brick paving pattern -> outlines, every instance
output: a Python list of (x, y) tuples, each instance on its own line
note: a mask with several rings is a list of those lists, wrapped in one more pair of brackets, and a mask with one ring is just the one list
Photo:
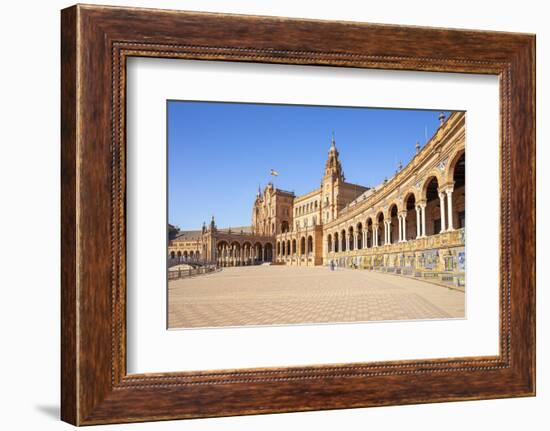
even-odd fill
[(464, 318), (465, 293), (418, 280), (363, 270), (340, 269), (333, 272), (324, 267), (309, 267), (257, 266), (225, 268), (217, 273), (169, 282), (168, 328), (185, 328), (300, 324), (427, 319)]

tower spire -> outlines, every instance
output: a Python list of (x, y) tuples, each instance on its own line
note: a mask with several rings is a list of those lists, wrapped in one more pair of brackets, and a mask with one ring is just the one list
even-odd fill
[(341, 164), (339, 160), (339, 154), (336, 146), (334, 132), (333, 130), (332, 134), (331, 145), (328, 154), (328, 158), (325, 167), (325, 176), (332, 176), (333, 178), (337, 178), (344, 179), (343, 172)]

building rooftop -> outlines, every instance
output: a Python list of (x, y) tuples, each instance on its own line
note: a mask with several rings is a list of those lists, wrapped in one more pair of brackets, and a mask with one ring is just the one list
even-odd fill
[(196, 241), (200, 239), (201, 235), (201, 231), (199, 230), (191, 230), (187, 231), (179, 231), (173, 241)]
[(231, 233), (241, 233), (239, 232), (247, 233), (252, 233), (252, 227), (250, 226), (230, 226), (232, 227), (222, 228), (218, 228), (218, 231), (224, 233), (228, 233), (230, 229)]

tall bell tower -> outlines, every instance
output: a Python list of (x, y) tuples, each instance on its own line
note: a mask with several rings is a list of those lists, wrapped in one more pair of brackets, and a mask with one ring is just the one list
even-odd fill
[(321, 183), (322, 215), (322, 219), (323, 223), (330, 222), (338, 216), (338, 199), (340, 186), (344, 183), (345, 178), (335, 141), (334, 132), (333, 134), (327, 160), (325, 166), (324, 175)]

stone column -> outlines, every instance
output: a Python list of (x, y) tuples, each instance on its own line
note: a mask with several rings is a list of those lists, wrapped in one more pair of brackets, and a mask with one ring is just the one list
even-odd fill
[(421, 236), (421, 210), (420, 206), (416, 205), (415, 209), (416, 211), (416, 227), (417, 231), (416, 238), (420, 238)]
[(377, 246), (377, 228), (373, 223), (372, 228), (372, 246), (375, 247)]
[(403, 241), (402, 232), (402, 218), (400, 214), (398, 214), (398, 242), (402, 242)]
[(368, 226), (365, 226), (363, 230), (362, 236), (363, 234), (362, 248), (365, 249), (367, 248), (368, 230)]
[(442, 232), (446, 231), (445, 214), (445, 193), (441, 191), (439, 193), (440, 204), (440, 208), (441, 226), (440, 232)]
[(358, 233), (354, 232), (353, 245), (354, 245), (353, 249), (356, 250), (357, 250), (358, 246)]
[(425, 215), (426, 203), (424, 202), (420, 204), (421, 212), (421, 225), (422, 237), (426, 237), (426, 217)]
[(391, 244), (391, 220), (388, 220), (387, 223), (387, 237), (386, 244)]
[(401, 217), (403, 220), (403, 242), (406, 242), (407, 240), (407, 212), (405, 211)]
[(406, 228), (406, 222), (407, 212), (405, 211), (402, 215), (402, 241), (405, 242), (407, 241)]
[(450, 231), (454, 230), (453, 219), (453, 211), (452, 200), (453, 188), (449, 186), (446, 190), (447, 199), (448, 205), (447, 204), (448, 214), (448, 225), (447, 230)]

